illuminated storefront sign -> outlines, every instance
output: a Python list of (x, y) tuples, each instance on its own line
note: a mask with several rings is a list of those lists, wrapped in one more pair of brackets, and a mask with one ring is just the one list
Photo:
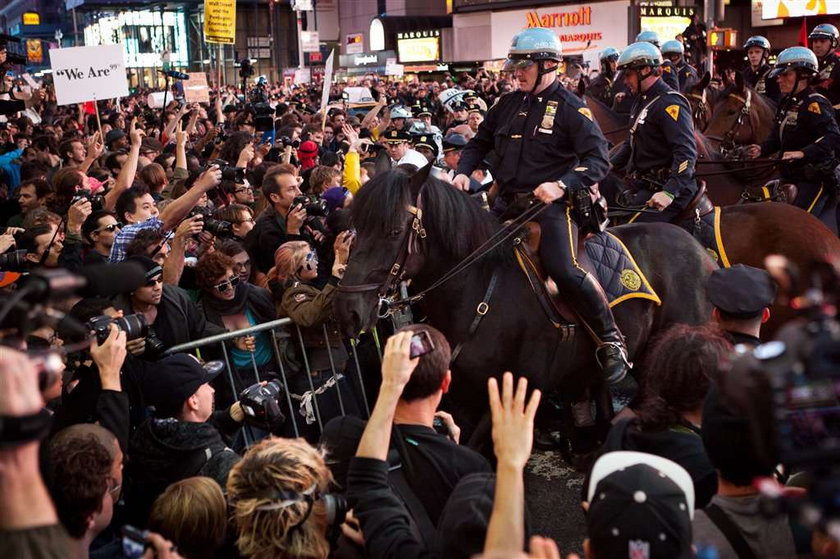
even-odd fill
[(415, 31), (401, 32), (397, 33), (397, 47), (400, 63), (424, 62), (435, 61), (440, 60), (440, 30), (432, 30), (430, 31)]
[(86, 26), (84, 30), (85, 44), (89, 46), (103, 44), (122, 44), (126, 57), (126, 67), (131, 68), (153, 67), (162, 65), (162, 53), (168, 53), (171, 66), (187, 66), (189, 61), (187, 41), (187, 30), (185, 16), (180, 12), (138, 11), (129, 11), (100, 17), (95, 24)]
[(696, 11), (696, 7), (676, 6), (640, 6), (640, 29), (647, 30), (656, 32), (662, 42), (674, 39), (683, 32), (690, 23), (692, 17)]

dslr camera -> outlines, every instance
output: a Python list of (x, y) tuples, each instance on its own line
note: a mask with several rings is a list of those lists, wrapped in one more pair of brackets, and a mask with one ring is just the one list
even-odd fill
[(232, 238), (233, 236), (232, 224), (229, 222), (213, 218), (212, 214), (208, 208), (196, 206), (188, 215), (187, 218), (191, 218), (197, 215), (203, 216), (203, 231), (206, 231), (217, 237), (224, 238)]
[(92, 211), (102, 210), (104, 207), (104, 196), (100, 194), (94, 195), (91, 191), (82, 189), (84, 190), (78, 190), (75, 195), (71, 200), (71, 205), (81, 200), (88, 200), (91, 205)]
[(239, 403), (244, 414), (246, 423), (269, 431), (273, 433), (279, 432), (279, 430), (285, 422), (285, 416), (280, 408), (280, 399), (285, 392), (279, 381), (273, 380), (264, 385), (258, 382), (242, 391), (239, 398)]
[(86, 326), (95, 333), (98, 344), (103, 344), (110, 334), (110, 325), (115, 324), (118, 329), (125, 332), (127, 341), (143, 338), (147, 336), (149, 327), (145, 316), (141, 313), (134, 313), (115, 319), (106, 315), (102, 315), (89, 319)]
[(301, 206), (306, 210), (308, 216), (326, 216), (328, 212), (327, 202), (317, 195), (312, 194), (296, 196), (293, 200), (292, 207)]
[(287, 136), (281, 136), (277, 141), (279, 148), (284, 149), (290, 145), (293, 149), (298, 149), (300, 145), (300, 140), (293, 140)]
[(244, 182), (245, 178), (245, 169), (230, 166), (228, 162), (220, 159), (210, 161), (207, 168), (213, 165), (217, 165), (220, 169), (222, 173), (222, 181), (232, 181), (238, 183)]
[(29, 268), (29, 263), (25, 257), (28, 251), (24, 250), (13, 250), (0, 255), (0, 271), (19, 272), (24, 272)]

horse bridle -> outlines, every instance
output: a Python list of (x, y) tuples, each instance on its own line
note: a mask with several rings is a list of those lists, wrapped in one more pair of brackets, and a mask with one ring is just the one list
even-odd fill
[(338, 284), (337, 291), (345, 293), (363, 293), (376, 290), (379, 299), (378, 310), (378, 318), (385, 318), (390, 315), (392, 308), (396, 305), (388, 300), (389, 296), (396, 291), (400, 283), (404, 280), (407, 261), (411, 255), (419, 253), (419, 244), (421, 240), (426, 238), (426, 232), (422, 222), (423, 212), (422, 207), (422, 193), (424, 185), (418, 194), (416, 204), (406, 206), (406, 211), (413, 216), (410, 230), (403, 243), (387, 276), (383, 282), (354, 285)]
[(728, 96), (744, 104), (743, 105), (736, 119), (727, 131), (722, 138), (714, 136), (706, 136), (710, 139), (721, 142), (720, 147), (720, 152), (724, 155), (736, 148), (735, 138), (739, 129), (749, 117), (751, 113), (752, 92), (746, 88), (746, 95), (743, 97), (735, 93), (729, 93)]
[(704, 88), (700, 94), (692, 92), (686, 94), (686, 97), (697, 100), (698, 102), (692, 113), (692, 117), (696, 124), (702, 121), (705, 121), (705, 114), (709, 107), (708, 106), (706, 89)]

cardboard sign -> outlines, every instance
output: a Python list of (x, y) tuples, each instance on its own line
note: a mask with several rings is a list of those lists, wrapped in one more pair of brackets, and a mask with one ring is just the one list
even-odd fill
[(122, 44), (50, 49), (51, 67), (58, 105), (66, 105), (120, 97), (127, 97), (129, 93)]
[(236, 22), (236, 0), (205, 0), (204, 4), (205, 10), (204, 30), (205, 42), (212, 43), (231, 44), (235, 44)]
[(209, 90), (206, 73), (202, 72), (189, 72), (190, 79), (184, 82), (183, 81), (184, 96), (187, 103), (210, 103)]

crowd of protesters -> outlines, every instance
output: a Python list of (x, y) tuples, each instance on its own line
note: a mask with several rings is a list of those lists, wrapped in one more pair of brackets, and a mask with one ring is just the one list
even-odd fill
[[(523, 482), (541, 394), (507, 373), (489, 381), (486, 394), (492, 419), (493, 455), (484, 456), (461, 444), (459, 427), (441, 405), (452, 381), (450, 345), (439, 331), (420, 323), (397, 329), (384, 345), (382, 362), (351, 358), (360, 348), (343, 338), (331, 308), (352, 249), (352, 197), (379, 172), (407, 172), (431, 164), (440, 178), (452, 178), (460, 153), (497, 99), (516, 86), (503, 76), (486, 71), (430, 82), (364, 78), (332, 86), (329, 106), (319, 110), (320, 88), (261, 83), (213, 88), (209, 104), (178, 101), (153, 110), (142, 93), (96, 105), (58, 106), (48, 83), (36, 92), (6, 91), (25, 106), (0, 121), (0, 288), (6, 303), (32, 270), (64, 270), (74, 274), (130, 262), (143, 281), (126, 293), (52, 299), (47, 313), (5, 303), (0, 311), (0, 433), (0, 548), (10, 557), (313, 558), (336, 557), (560, 557), (556, 542), (530, 532)], [(768, 512), (766, 495), (805, 494), (813, 480), (779, 471), (772, 389), (757, 360), (733, 360), (732, 327), (756, 337), (769, 300), (744, 315), (715, 302), (718, 326), (674, 326), (649, 351), (640, 395), (616, 421), (588, 474), (581, 496), (587, 524), (579, 545), (587, 557), (787, 557), (811, 553), (828, 557), (840, 551), (835, 525), (827, 521), (808, 524), (782, 506)], [(262, 390), (279, 381), (294, 400), (285, 421), (250, 429), (239, 395), (257, 385)], [(197, 352), (168, 354), (167, 349), (211, 336), (241, 331), (226, 348), (204, 346)], [(371, 99), (355, 106), (343, 101), (346, 87), (367, 87)], [(485, 191), (493, 179), (485, 166), (470, 177), (471, 192)], [(421, 357), (410, 358), (412, 340), (421, 333), (434, 343)], [(248, 330), (287, 316), (297, 328)], [(139, 334), (114, 325), (116, 317), (142, 322)]]

